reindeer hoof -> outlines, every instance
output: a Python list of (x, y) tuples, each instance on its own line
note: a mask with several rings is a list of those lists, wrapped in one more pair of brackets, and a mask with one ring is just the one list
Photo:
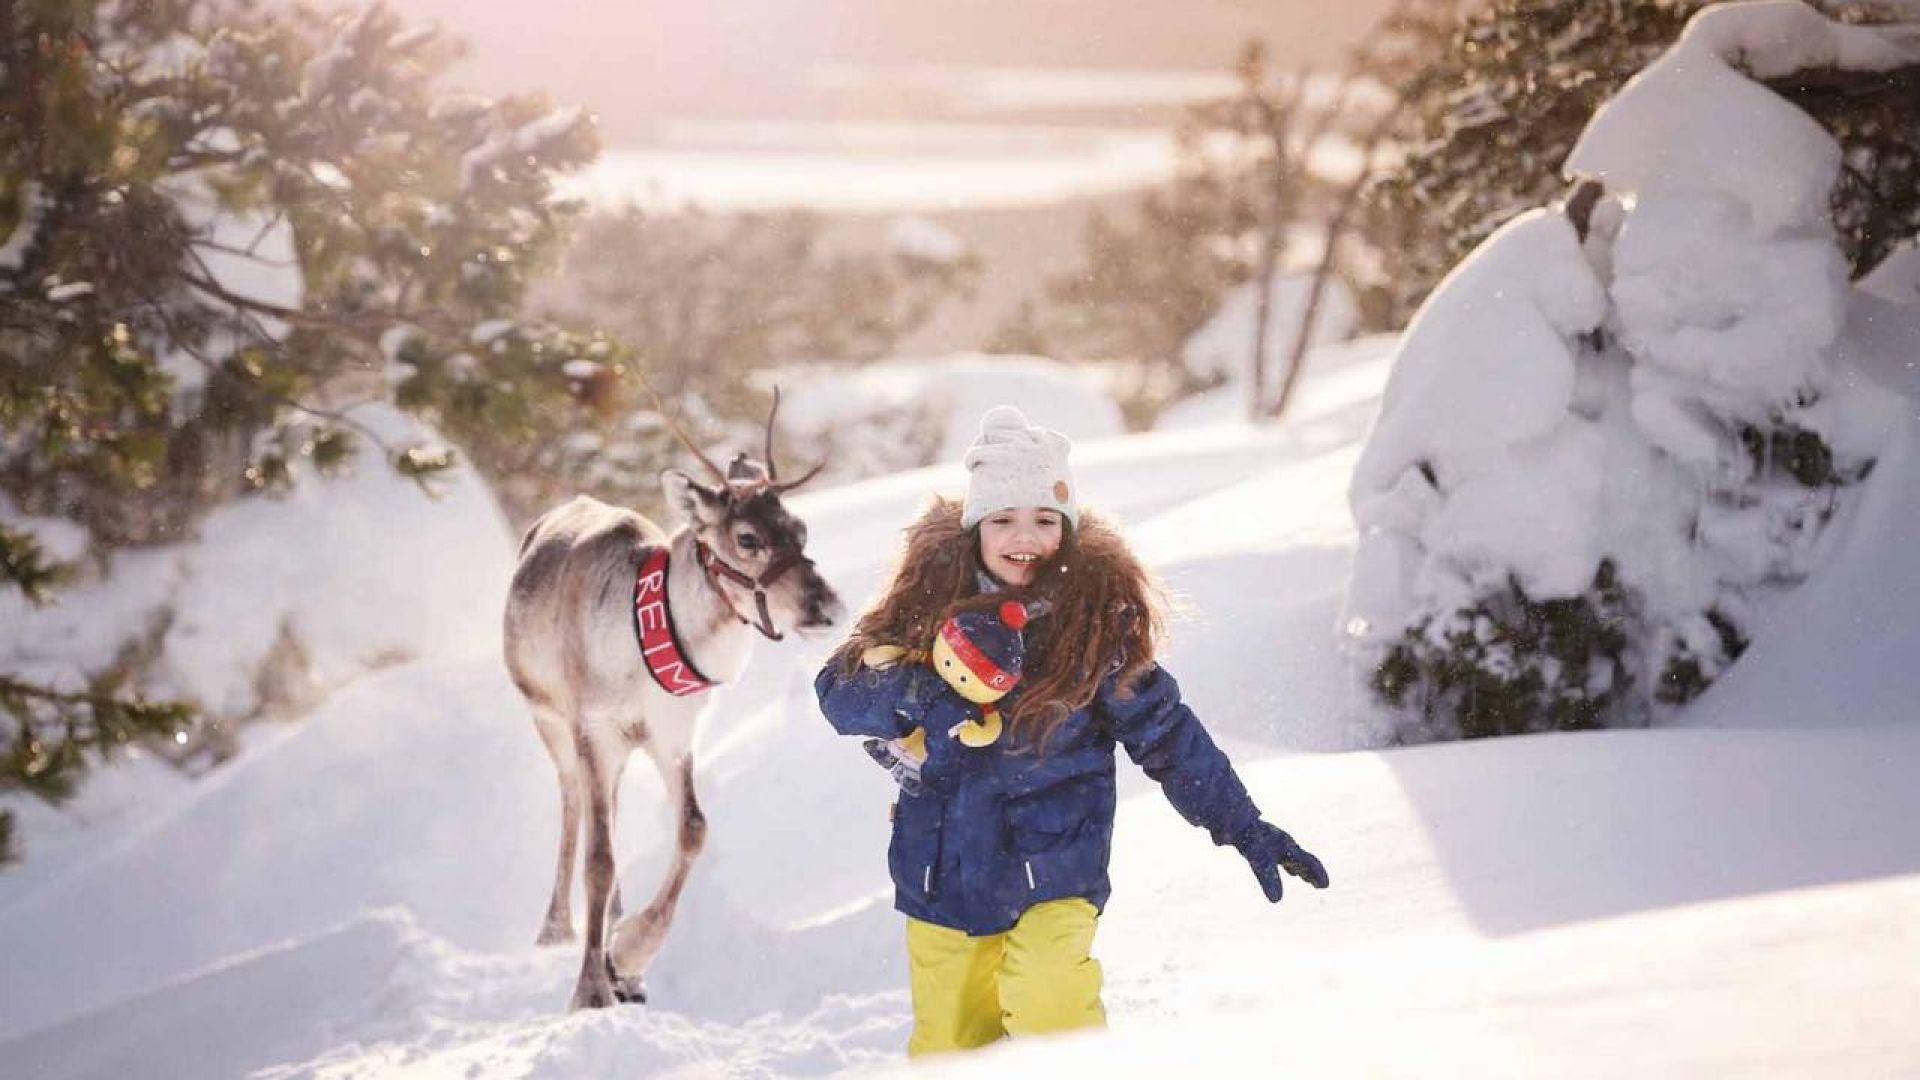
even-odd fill
[(615, 998), (621, 1003), (632, 1004), (632, 1003), (645, 1004), (647, 1000), (645, 985), (642, 977), (638, 975), (623, 977), (617, 974), (610, 954), (606, 962), (608, 978)]
[(581, 971), (569, 1006), (570, 1010), (606, 1008), (620, 1003), (624, 1000), (618, 989), (611, 958), (600, 952), (601, 963), (594, 964), (592, 958), (597, 952), (590, 951), (583, 959)]
[(536, 939), (536, 946), (547, 946), (572, 942), (575, 938), (575, 933), (571, 925), (567, 923), (549, 923), (544, 925)]
[(616, 980), (614, 987), (614, 993), (619, 1002), (627, 1004), (646, 1004), (648, 1000), (644, 981), (638, 977)]
[(584, 982), (577, 986), (568, 1008), (573, 1011), (611, 1007), (619, 1002), (611, 985), (603, 980), (597, 980), (591, 985)]

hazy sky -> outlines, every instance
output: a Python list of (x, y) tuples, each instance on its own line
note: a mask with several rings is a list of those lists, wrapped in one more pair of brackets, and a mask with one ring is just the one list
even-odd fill
[(1388, 4), (1388, 0), (979, 0), (940, 4), (897, 0), (388, 0), (411, 20), (435, 20), (470, 43), (473, 56), (454, 81), (484, 94), (539, 88), (560, 102), (584, 104), (598, 112), (609, 144), (646, 141), (662, 120), (925, 120), (946, 117), (953, 103), (888, 73), (933, 66), (1193, 70), (1222, 69), (1249, 36), (1266, 37), (1277, 61), (1289, 68), (1302, 64), (1338, 65), (1343, 51)]

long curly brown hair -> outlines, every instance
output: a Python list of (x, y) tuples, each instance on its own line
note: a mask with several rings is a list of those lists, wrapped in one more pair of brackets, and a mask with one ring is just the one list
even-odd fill
[(861, 617), (836, 655), (846, 674), (858, 669), (863, 651), (878, 644), (928, 648), (941, 622), (955, 611), (1011, 598), (1044, 601), (1045, 613), (1026, 627), (1024, 674), (1006, 714), (1009, 737), (1020, 745), (1044, 748), (1048, 736), (1067, 716), (1091, 702), (1104, 678), (1118, 669), (1120, 687), (1128, 687), (1154, 662), (1157, 644), (1165, 635), (1164, 591), (1134, 556), (1117, 530), (1094, 512), (1082, 510), (1078, 528), (1067, 528), (1057, 553), (1036, 568), (1032, 586), (982, 597), (978, 531), (961, 527), (962, 503), (938, 496), (921, 517), (905, 530), (904, 546), (889, 585)]

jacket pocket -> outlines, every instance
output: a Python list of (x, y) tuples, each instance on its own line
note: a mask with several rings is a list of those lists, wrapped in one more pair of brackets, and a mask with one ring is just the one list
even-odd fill
[(1106, 876), (1107, 849), (1102, 837), (1084, 833), (1051, 850), (1016, 856), (1004, 877), (1003, 888), (1011, 909), (1017, 912), (1039, 900), (1073, 896), (1085, 897), (1100, 903), (1109, 887)]
[(940, 848), (940, 827), (944, 800), (929, 793), (911, 795), (903, 792), (895, 804), (892, 833), (888, 852), (889, 870), (896, 887), (911, 895), (924, 897), (932, 894), (936, 887), (935, 874)]

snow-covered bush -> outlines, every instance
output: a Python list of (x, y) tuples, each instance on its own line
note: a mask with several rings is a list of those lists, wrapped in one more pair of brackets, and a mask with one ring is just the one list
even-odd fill
[(1842, 153), (1822, 127), (1759, 83), (1815, 67), (1875, 71), (1920, 62), (1920, 46), (1871, 29), (1835, 24), (1793, 0), (1711, 7), (1694, 19), (1678, 44), (1596, 114), (1565, 168), (1590, 179), (1565, 206), (1532, 211), (1501, 228), (1439, 285), (1409, 327), (1373, 434), (1349, 493), (1361, 537), (1349, 591), (1346, 633), (1373, 690), (1397, 715), (1396, 736), (1409, 739), (1637, 724), (1698, 694), (1741, 654), (1773, 597), (1813, 571), (1822, 534), (1864, 476), (1904, 403), (1860, 370), (1861, 335), (1848, 318), (1855, 294), (1827, 207)]

